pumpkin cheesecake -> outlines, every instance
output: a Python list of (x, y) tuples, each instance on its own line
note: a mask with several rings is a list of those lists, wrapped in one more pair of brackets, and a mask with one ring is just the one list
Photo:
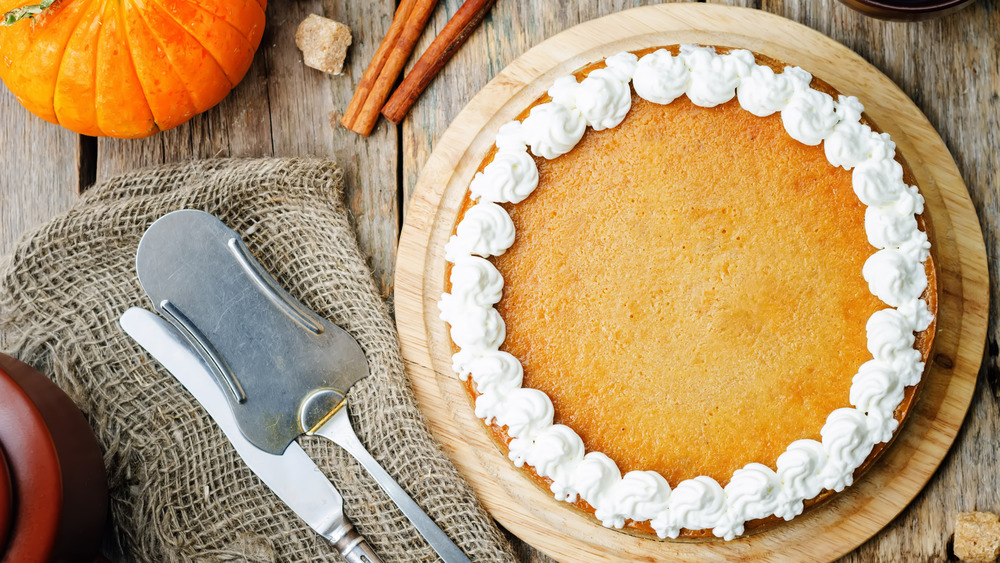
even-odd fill
[(558, 499), (579, 505), (610, 527), (629, 527), (667, 537), (714, 535), (728, 540), (774, 521), (796, 517), (808, 505), (850, 485), (858, 469), (871, 463), (893, 436), (911, 404), (930, 349), (936, 309), (936, 283), (922, 211), (923, 201), (892, 141), (864, 116), (861, 104), (799, 69), (747, 51), (685, 45), (618, 54), (559, 80), (516, 121), (503, 126), (472, 183), (447, 251), (449, 285), (440, 305), (456, 346), (454, 368), (465, 380), (476, 409), (506, 453)]

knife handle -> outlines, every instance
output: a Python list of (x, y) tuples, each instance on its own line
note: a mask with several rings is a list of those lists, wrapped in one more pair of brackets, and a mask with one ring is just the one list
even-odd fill
[(352, 527), (334, 543), (335, 547), (339, 550), (341, 554), (348, 563), (381, 563), (383, 562), (363, 537)]

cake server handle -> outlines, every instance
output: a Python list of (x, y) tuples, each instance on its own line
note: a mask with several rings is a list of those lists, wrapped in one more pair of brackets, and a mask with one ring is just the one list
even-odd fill
[(464, 554), (369, 453), (358, 439), (352, 427), (344, 404), (337, 411), (318, 427), (309, 432), (310, 435), (322, 436), (337, 444), (358, 460), (399, 508), (445, 563), (472, 563)]

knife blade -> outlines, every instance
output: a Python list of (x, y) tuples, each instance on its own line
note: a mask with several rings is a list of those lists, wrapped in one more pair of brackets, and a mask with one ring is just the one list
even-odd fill
[(381, 563), (380, 559), (365, 540), (356, 531), (343, 512), (343, 498), (340, 493), (296, 442), (292, 442), (281, 455), (270, 454), (251, 444), (241, 433), (226, 397), (211, 375), (210, 369), (201, 357), (192, 350), (184, 338), (175, 328), (152, 312), (134, 306), (123, 314), (118, 322), (124, 331), (166, 368), (196, 399), (214, 419), (243, 460), (266, 485), (304, 521), (314, 530), (333, 544), (349, 563)]

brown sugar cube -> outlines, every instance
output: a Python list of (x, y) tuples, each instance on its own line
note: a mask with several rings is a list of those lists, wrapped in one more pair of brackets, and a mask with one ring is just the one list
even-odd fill
[(315, 14), (311, 14), (300, 23), (296, 33), (296, 44), (303, 54), (304, 63), (309, 67), (332, 74), (341, 74), (347, 50), (352, 41), (351, 31), (346, 25)]
[(994, 563), (1000, 554), (1000, 522), (997, 515), (991, 513), (977, 512), (959, 513), (956, 518), (954, 541), (954, 553), (960, 560), (970, 563)]

